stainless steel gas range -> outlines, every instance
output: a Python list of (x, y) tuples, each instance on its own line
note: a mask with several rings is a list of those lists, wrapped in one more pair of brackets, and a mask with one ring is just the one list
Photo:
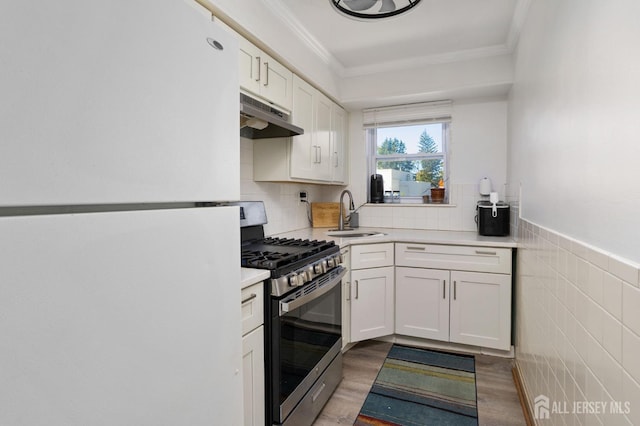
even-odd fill
[(342, 379), (341, 296), (341, 281), (346, 272), (343, 266), (339, 248), (333, 242), (310, 240), (275, 238), (265, 238), (263, 225), (267, 223), (263, 202), (239, 202), (241, 211), (242, 255), (242, 267), (268, 269), (272, 276), (265, 284), (265, 326), (266, 424), (304, 426), (312, 423)]

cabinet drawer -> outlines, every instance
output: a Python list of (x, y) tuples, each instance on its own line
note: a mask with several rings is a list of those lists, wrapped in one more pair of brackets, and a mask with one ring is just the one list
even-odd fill
[(469, 246), (459, 246), (437, 245), (402, 243), (395, 244), (396, 266), (402, 266), (469, 271), (511, 274), (511, 248), (500, 248)]
[(264, 323), (264, 297), (263, 282), (260, 282), (251, 286), (244, 288), (241, 293), (241, 306), (242, 328), (242, 336)]
[(376, 244), (356, 245), (352, 246), (351, 263), (351, 269), (360, 269), (382, 267), (394, 265), (394, 247), (393, 243), (384, 243), (382, 244)]

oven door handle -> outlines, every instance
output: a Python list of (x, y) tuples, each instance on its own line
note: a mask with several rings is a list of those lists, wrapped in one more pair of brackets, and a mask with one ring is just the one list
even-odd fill
[(336, 276), (332, 280), (330, 283), (326, 284), (320, 288), (289, 302), (285, 302), (281, 301), (279, 304), (279, 316), (282, 316), (287, 313), (322, 296), (333, 289), (337, 285), (339, 284), (346, 273), (346, 268), (342, 268), (341, 272)]

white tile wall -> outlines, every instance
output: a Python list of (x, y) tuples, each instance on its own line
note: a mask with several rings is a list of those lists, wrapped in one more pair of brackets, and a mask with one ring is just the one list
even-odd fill
[[(532, 407), (535, 396), (546, 395), (552, 402), (567, 403), (569, 413), (564, 414), (552, 412), (549, 420), (540, 420), (537, 424), (566, 425), (621, 425), (640, 424), (640, 310), (639, 265), (536, 225), (520, 218), (516, 228), (518, 244), (515, 297), (516, 333), (516, 361), (522, 374), (527, 395)], [(574, 413), (574, 403), (601, 401), (608, 403), (604, 413)], [(629, 412), (624, 414), (611, 411), (612, 402), (628, 403)], [(513, 214), (517, 216), (519, 207), (512, 205)]]

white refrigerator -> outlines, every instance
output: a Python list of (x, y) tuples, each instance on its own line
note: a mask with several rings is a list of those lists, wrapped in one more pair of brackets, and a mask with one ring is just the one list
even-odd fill
[(0, 5), (0, 281), (0, 424), (13, 426), (170, 425), (236, 425), (242, 423), (239, 212), (236, 207), (216, 206), (218, 202), (239, 200), (239, 161), (237, 41), (191, 0), (134, 0), (107, 2), (39, 0), (4, 2)]

